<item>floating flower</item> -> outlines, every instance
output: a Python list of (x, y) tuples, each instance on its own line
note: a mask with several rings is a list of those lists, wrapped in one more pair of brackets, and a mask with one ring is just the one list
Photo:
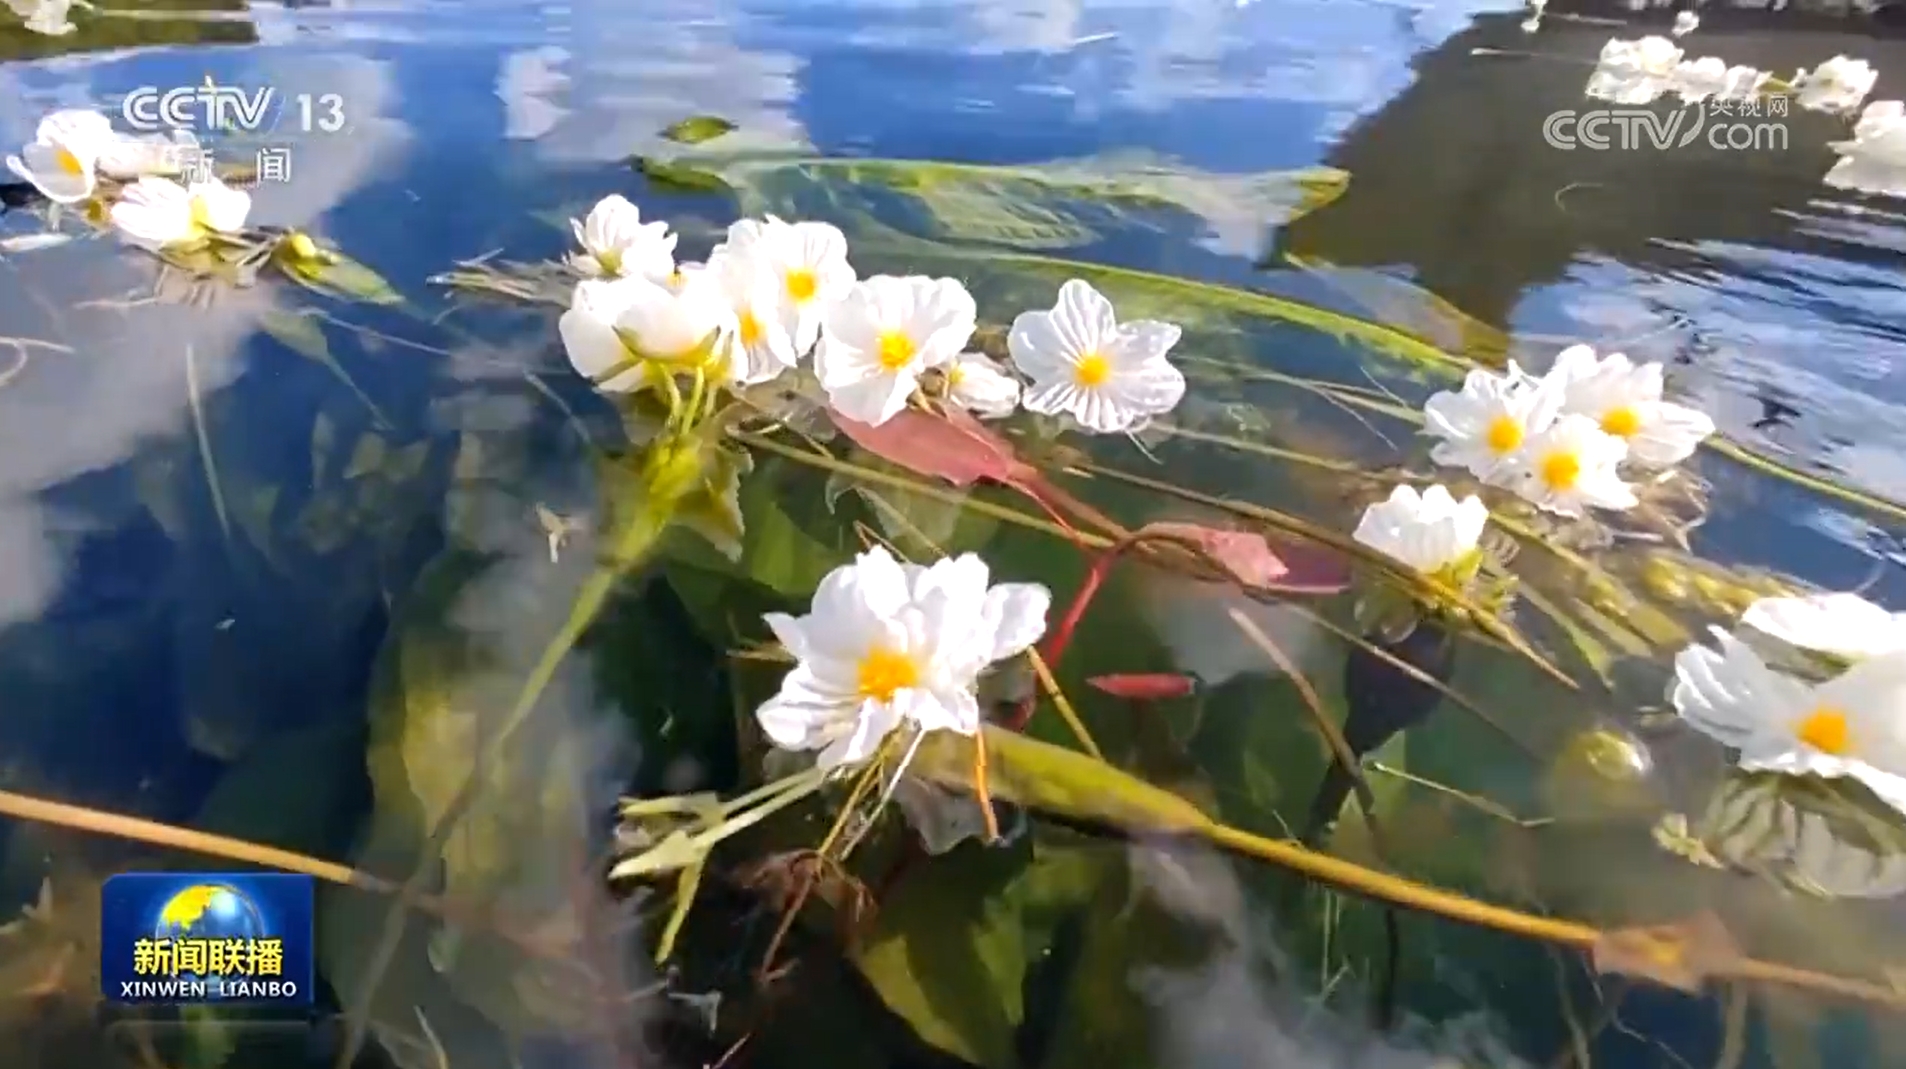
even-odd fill
[(1672, 88), (1684, 103), (1695, 103), (1709, 99), (1732, 101), (1744, 101), (1756, 98), (1770, 75), (1766, 72), (1743, 65), (1730, 66), (1716, 57), (1704, 57), (1698, 60), (1678, 64), (1673, 75)]
[(74, 32), (76, 28), (69, 18), (69, 13), (73, 0), (5, 0), (7, 6), (20, 16), (27, 31), (50, 36), (61, 36)]
[(127, 187), (109, 212), (114, 227), (130, 242), (151, 249), (183, 247), (198, 244), (216, 234), (235, 234), (243, 228), (251, 205), (249, 193), (228, 186), (214, 176), (185, 185), (171, 179), (147, 175)]
[(1433, 485), (1420, 494), (1413, 486), (1398, 485), (1387, 500), (1368, 506), (1353, 533), (1354, 540), (1386, 555), (1423, 574), (1453, 579), (1476, 558), (1478, 543), (1488, 519), (1488, 509), (1478, 497), (1471, 495), (1458, 502), (1443, 485)]
[(9, 155), (5, 161), (8, 168), (53, 202), (64, 204), (76, 203), (91, 196), (96, 184), (95, 170), (100, 153), (117, 139), (108, 119), (98, 112), (85, 109), (67, 109), (51, 113), (39, 123), (33, 141), (23, 147), (19, 155)]
[(195, 136), (182, 128), (167, 132), (158, 132), (142, 135), (116, 135), (101, 148), (96, 165), (99, 173), (119, 181), (129, 181), (149, 175), (170, 177), (182, 173), (190, 161), (199, 156), (201, 149)]
[(810, 221), (789, 223), (769, 214), (764, 220), (742, 219), (731, 225), (723, 249), (746, 254), (776, 279), (783, 328), (799, 354), (810, 352), (818, 339), (827, 310), (846, 296), (858, 279), (848, 260), (848, 246), (843, 232), (829, 223)]
[(1684, 10), (1676, 14), (1671, 33), (1676, 37), (1684, 36), (1696, 30), (1699, 25), (1699, 17), (1694, 11)]
[(779, 692), (758, 709), (757, 718), (769, 740), (783, 749), (820, 751), (816, 762), (826, 769), (857, 763), (872, 757), (888, 734), (904, 724), (921, 731), (948, 730), (972, 736), (979, 731), (981, 712), (975, 692), (981, 672), (990, 665), (1025, 651), (1044, 633), (1051, 592), (1039, 584), (1005, 583), (991, 586), (988, 565), (970, 552), (926, 567), (899, 562), (880, 546), (829, 573), (819, 584), (809, 614), (799, 617), (773, 612), (764, 619), (798, 664), (784, 678)]
[(1862, 113), (1850, 141), (1831, 142), (1829, 146), (1842, 157), (1823, 179), (1828, 185), (1893, 196), (1906, 197), (1906, 106), (1896, 99), (1869, 104)]
[(1797, 104), (1808, 109), (1835, 112), (1850, 112), (1859, 107), (1873, 88), (1877, 78), (1877, 72), (1865, 61), (1839, 55), (1822, 63), (1812, 71), (1797, 73), (1793, 83)]
[(1014, 363), (1033, 380), (1023, 399), (1027, 410), (1047, 415), (1068, 414), (1087, 430), (1099, 433), (1134, 432), (1178, 404), (1187, 389), (1184, 376), (1166, 357), (1183, 333), (1177, 325), (1148, 320), (1118, 324), (1111, 302), (1084, 280), (1071, 279), (1062, 286), (1051, 311), (1027, 311), (1014, 318), (1007, 343)]
[(1737, 751), (1740, 768), (1833, 778), (1854, 777), (1894, 809), (1906, 810), (1906, 707), (1906, 655), (1897, 654), (1868, 658), (1818, 686), (1773, 670), (1750, 647), (1726, 631), (1715, 628), (1719, 652), (1694, 644), (1677, 654), (1670, 698), (1680, 716), (1696, 729)]
[(1587, 95), (1621, 104), (1646, 104), (1675, 87), (1675, 72), (1683, 57), (1682, 50), (1665, 37), (1651, 36), (1633, 41), (1611, 39), (1604, 47), (1586, 88)]
[(630, 277), (667, 278), (675, 267), (673, 254), (679, 237), (670, 233), (666, 221), (642, 222), (639, 208), (621, 195), (611, 195), (598, 202), (583, 220), (571, 220), (572, 231), (584, 252), (571, 255), (570, 262), (579, 273), (589, 277)]
[[(771, 380), (797, 364), (799, 353), (791, 339), (781, 314), (781, 280), (747, 253), (718, 247), (712, 255), (706, 269), (714, 274), (735, 316), (736, 329), (735, 380), (739, 385), (752, 385)], [(683, 286), (694, 272), (692, 268), (680, 273)]]
[(857, 283), (840, 302), (827, 309), (815, 361), (815, 372), (833, 407), (851, 419), (873, 425), (882, 424), (903, 409), (925, 370), (947, 364), (961, 352), (976, 326), (976, 302), (957, 279), (878, 275)]
[(1851, 662), (1906, 650), (1906, 613), (1892, 613), (1854, 593), (1836, 592), (1804, 596), (1761, 598), (1748, 607), (1742, 618), (1742, 624), (1796, 648), (1823, 653)]
[(1580, 415), (1564, 415), (1528, 442), (1516, 459), (1516, 492), (1543, 510), (1570, 517), (1583, 516), (1586, 507), (1626, 509), (1639, 503), (1632, 489), (1618, 476), (1618, 468), (1629, 452), (1625, 440), (1605, 432), (1591, 419)]
[(1592, 347), (1576, 344), (1559, 353), (1548, 375), (1563, 398), (1562, 413), (1582, 415), (1595, 421), (1604, 432), (1627, 442), (1629, 459), (1650, 467), (1666, 467), (1687, 458), (1716, 428), (1711, 418), (1698, 410), (1663, 400), (1664, 378), (1660, 363), (1634, 364), (1626, 355), (1614, 352), (1598, 359)]
[(1499, 375), (1481, 369), (1469, 371), (1460, 390), (1437, 392), (1424, 405), (1426, 432), (1442, 439), (1432, 450), (1432, 459), (1439, 464), (1463, 467), (1481, 479), (1499, 484), (1510, 476), (1518, 453), (1530, 438), (1546, 430), (1559, 412), (1563, 395), (1544, 380), (1532, 378), (1512, 361), (1507, 374)]
[(734, 331), (734, 317), (714, 276), (698, 273), (678, 293), (646, 278), (589, 279), (577, 283), (571, 307), (560, 319), (557, 327), (572, 366), (606, 392), (629, 392), (658, 384), (658, 376), (708, 370), (724, 378), (729, 372), (729, 341)]
[(943, 369), (947, 395), (951, 402), (984, 418), (1000, 418), (1010, 415), (1018, 405), (1022, 384), (999, 364), (983, 354), (969, 351), (961, 353)]

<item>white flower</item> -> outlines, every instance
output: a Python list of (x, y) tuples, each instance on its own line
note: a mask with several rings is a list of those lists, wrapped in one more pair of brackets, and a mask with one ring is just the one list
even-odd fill
[(1515, 460), (1518, 493), (1541, 509), (1566, 516), (1582, 516), (1586, 506), (1624, 510), (1639, 503), (1631, 488), (1619, 478), (1618, 468), (1629, 452), (1625, 440), (1602, 431), (1592, 419), (1578, 415), (1564, 415), (1527, 443)]
[(957, 279), (877, 275), (856, 284), (841, 301), (826, 310), (814, 369), (834, 408), (852, 420), (875, 425), (883, 423), (903, 409), (926, 369), (945, 365), (962, 351), (976, 325), (976, 305), (970, 293)]
[(1037, 584), (1008, 583), (991, 586), (987, 564), (971, 553), (923, 567), (896, 561), (883, 547), (876, 547), (831, 572), (819, 585), (808, 616), (768, 613), (764, 619), (798, 664), (784, 678), (779, 692), (757, 710), (757, 719), (770, 741), (783, 749), (820, 750), (816, 763), (825, 769), (860, 762), (873, 755), (889, 733), (906, 723), (919, 731), (949, 730), (968, 735), (977, 734), (982, 717), (975, 691), (980, 673), (991, 664), (1024, 652), (1044, 633), (1051, 592)]
[(1463, 467), (1481, 479), (1499, 484), (1510, 476), (1516, 454), (1530, 438), (1546, 430), (1558, 414), (1563, 395), (1543, 380), (1532, 378), (1512, 361), (1506, 374), (1498, 375), (1481, 369), (1469, 371), (1459, 391), (1439, 391), (1424, 404), (1425, 432), (1442, 439), (1433, 449), (1430, 457), (1439, 464)]
[(1799, 649), (1820, 652), (1851, 661), (1906, 651), (1906, 613), (1892, 613), (1854, 593), (1836, 592), (1804, 596), (1762, 598), (1751, 604), (1742, 617), (1742, 624)]
[(53, 202), (64, 204), (76, 203), (91, 196), (96, 184), (95, 170), (100, 153), (117, 138), (109, 120), (98, 112), (85, 109), (68, 109), (54, 112), (39, 122), (33, 141), (23, 147), (19, 155), (9, 155), (5, 161), (8, 168)]
[(77, 29), (68, 17), (73, 0), (6, 0), (7, 6), (13, 9), (22, 19), (26, 30), (49, 36), (62, 36)]
[(812, 221), (789, 223), (769, 214), (764, 220), (744, 219), (731, 224), (723, 249), (746, 254), (776, 279), (783, 326), (798, 354), (806, 354), (816, 344), (828, 309), (846, 297), (858, 278), (847, 258), (848, 248), (844, 234), (832, 224)]
[(1674, 71), (1672, 88), (1684, 103), (1694, 103), (1711, 98), (1719, 100), (1742, 101), (1755, 98), (1770, 75), (1763, 71), (1743, 65), (1729, 66), (1717, 57), (1705, 57), (1698, 60), (1679, 64)]
[(251, 205), (249, 193), (228, 186), (214, 176), (185, 186), (169, 178), (147, 175), (127, 187), (109, 212), (113, 225), (129, 242), (152, 249), (186, 246), (201, 242), (211, 235), (236, 233), (243, 228)]
[(1684, 36), (1699, 28), (1699, 17), (1694, 11), (1684, 10), (1677, 14), (1670, 33), (1677, 37)]
[(584, 252), (570, 256), (571, 265), (580, 273), (590, 277), (647, 277), (657, 279), (666, 278), (675, 268), (673, 255), (678, 239), (663, 220), (643, 224), (638, 207), (619, 194), (600, 199), (584, 220), (571, 220), (572, 231)]
[(97, 172), (117, 180), (129, 181), (146, 176), (174, 176), (184, 171), (188, 163), (200, 154), (199, 141), (188, 130), (176, 129), (169, 132), (158, 132), (142, 135), (117, 135), (102, 147), (97, 160)]
[(1021, 392), (1021, 383), (995, 361), (978, 352), (963, 352), (943, 369), (948, 399), (960, 407), (986, 418), (1000, 418), (1010, 415), (1018, 405)]
[(630, 392), (656, 383), (656, 375), (689, 373), (701, 367), (723, 377), (731, 373), (728, 342), (734, 331), (734, 317), (714, 276), (697, 271), (679, 293), (646, 278), (587, 279), (577, 283), (571, 306), (558, 321), (559, 333), (572, 366), (606, 392)]
[(1802, 72), (1797, 75), (1794, 84), (1798, 104), (1807, 109), (1837, 112), (1849, 112), (1860, 106), (1875, 84), (1878, 74), (1866, 61), (1850, 59), (1842, 54), (1822, 63), (1811, 72)]
[(1666, 467), (1687, 458), (1716, 429), (1712, 419), (1698, 410), (1661, 399), (1665, 383), (1660, 363), (1635, 364), (1624, 354), (1612, 353), (1598, 359), (1592, 347), (1576, 344), (1559, 353), (1548, 375), (1563, 398), (1562, 413), (1581, 415), (1595, 421), (1604, 432), (1627, 441), (1629, 459), (1649, 467)]
[[(781, 280), (748, 254), (719, 246), (713, 253), (705, 269), (714, 275), (735, 317), (735, 381), (741, 385), (753, 385), (771, 380), (798, 363), (798, 353), (782, 320), (780, 304)], [(682, 287), (694, 272), (693, 264), (679, 272)]]
[(1354, 540), (1427, 575), (1457, 568), (1476, 551), (1489, 514), (1484, 502), (1471, 494), (1458, 503), (1443, 485), (1433, 485), (1420, 494), (1412, 486), (1398, 485), (1387, 500), (1368, 506), (1353, 533)]
[(1691, 644), (1675, 658), (1676, 679), (1669, 696), (1680, 716), (1696, 729), (1737, 751), (1741, 768), (1826, 777), (1853, 776), (1895, 809), (1906, 809), (1906, 653), (1867, 658), (1817, 687), (1771, 669), (1749, 646), (1722, 629), (1713, 629), (1719, 652)]
[(1590, 96), (1623, 104), (1646, 104), (1673, 88), (1675, 71), (1683, 56), (1682, 50), (1665, 37), (1649, 36), (1636, 41), (1610, 40), (1604, 47), (1585, 91)]
[(1823, 180), (1831, 186), (1906, 198), (1906, 106), (1899, 100), (1875, 101), (1865, 108), (1857, 124), (1851, 141), (1832, 142), (1828, 145), (1841, 157)]
[(1067, 413), (1085, 429), (1099, 433), (1136, 432), (1154, 417), (1172, 410), (1184, 396), (1187, 381), (1165, 356), (1181, 337), (1181, 327), (1148, 319), (1118, 324), (1111, 302), (1082, 279), (1065, 282), (1051, 311), (1027, 311), (1016, 316), (1008, 335), (1009, 352), (1016, 366), (1033, 380), (1022, 402), (1029, 411), (1049, 415)]

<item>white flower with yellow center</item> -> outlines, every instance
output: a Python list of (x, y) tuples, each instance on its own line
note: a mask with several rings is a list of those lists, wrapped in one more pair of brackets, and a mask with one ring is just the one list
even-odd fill
[(577, 283), (570, 307), (558, 321), (559, 334), (572, 365), (604, 392), (625, 393), (656, 385), (658, 375), (688, 375), (700, 368), (718, 379), (729, 376), (734, 317), (715, 276), (697, 271), (678, 292), (646, 278), (590, 279)]
[(1798, 73), (1794, 81), (1798, 104), (1807, 109), (1834, 112), (1850, 112), (1859, 108), (1876, 83), (1877, 73), (1868, 62), (1838, 55), (1818, 65), (1813, 71)]
[(145, 176), (176, 176), (202, 152), (197, 138), (187, 130), (178, 130), (140, 135), (117, 135), (101, 149), (97, 162), (98, 173), (117, 180), (130, 181)]
[(1028, 410), (1047, 415), (1068, 414), (1085, 429), (1097, 433), (1137, 432), (1156, 416), (1171, 411), (1184, 397), (1187, 381), (1166, 355), (1182, 336), (1180, 326), (1148, 319), (1118, 324), (1111, 302), (1083, 280), (1071, 279), (1062, 286), (1051, 311), (1028, 311), (1016, 316), (1008, 334), (1008, 348), (1014, 364), (1032, 380), (1022, 402)]
[(1692, 644), (1675, 659), (1676, 678), (1669, 697), (1680, 716), (1696, 729), (1738, 752), (1738, 764), (1743, 769), (1858, 780), (1896, 810), (1906, 810), (1906, 653), (1893, 653), (1864, 660), (1818, 686), (1771, 669), (1746, 643), (1716, 627), (1719, 651)]
[(95, 111), (84, 109), (67, 109), (51, 113), (39, 123), (33, 141), (23, 147), (19, 155), (9, 155), (5, 161), (8, 168), (53, 202), (63, 204), (77, 203), (91, 196), (96, 186), (95, 171), (99, 155), (118, 138), (106, 117)]
[(1750, 605), (1741, 619), (1744, 625), (1796, 648), (1816, 652), (1851, 661), (1906, 651), (1906, 613), (1892, 613), (1854, 593), (1833, 592), (1803, 596), (1762, 598)]
[[(704, 269), (714, 274), (735, 315), (735, 382), (745, 386), (769, 381), (798, 363), (798, 353), (781, 319), (780, 278), (748, 254), (726, 246), (716, 248)], [(682, 286), (695, 271), (691, 268), (681, 273)]]
[(947, 400), (983, 418), (1001, 418), (1011, 415), (1019, 403), (1022, 384), (999, 364), (983, 354), (969, 351), (961, 353), (943, 369)]
[(757, 710), (757, 719), (768, 739), (781, 749), (819, 751), (817, 765), (832, 769), (871, 758), (888, 735), (903, 724), (921, 732), (947, 730), (976, 735), (982, 718), (975, 690), (981, 673), (991, 664), (1021, 654), (1044, 634), (1051, 593), (1039, 584), (1005, 583), (991, 586), (987, 564), (971, 553), (923, 567), (900, 562), (877, 546), (828, 574), (820, 583), (807, 616), (768, 613), (764, 619), (798, 664), (783, 679), (779, 692)]
[(769, 214), (763, 220), (743, 219), (731, 225), (722, 249), (744, 253), (776, 279), (782, 326), (799, 354), (810, 352), (819, 337), (828, 309), (846, 297), (858, 278), (848, 259), (848, 243), (842, 231), (830, 224), (813, 221), (789, 223)]
[(1563, 397), (1562, 413), (1590, 417), (1606, 433), (1625, 440), (1628, 446), (1628, 459), (1647, 467), (1662, 468), (1685, 460), (1716, 428), (1711, 418), (1698, 410), (1663, 400), (1664, 378), (1660, 363), (1634, 364), (1626, 355), (1614, 352), (1598, 359), (1592, 347), (1576, 344), (1559, 353), (1547, 377)]
[(1629, 452), (1625, 440), (1602, 431), (1595, 421), (1581, 415), (1563, 415), (1545, 431), (1529, 440), (1515, 459), (1516, 491), (1524, 498), (1543, 510), (1574, 518), (1583, 515), (1587, 508), (1628, 509), (1639, 503), (1631, 487), (1618, 476), (1618, 468)]
[(230, 187), (214, 176), (185, 186), (172, 179), (148, 175), (127, 186), (110, 210), (111, 223), (128, 242), (150, 249), (190, 247), (218, 234), (235, 234), (243, 229), (252, 203), (248, 192)]
[(1471, 495), (1458, 502), (1443, 485), (1433, 485), (1419, 494), (1413, 486), (1398, 485), (1387, 500), (1369, 505), (1352, 535), (1355, 541), (1390, 557), (1422, 574), (1449, 578), (1475, 559), (1480, 538), (1488, 520), (1488, 509), (1478, 497)]
[(679, 237), (669, 232), (666, 221), (642, 222), (639, 208), (621, 195), (611, 195), (598, 202), (583, 220), (571, 220), (572, 231), (583, 251), (570, 257), (571, 265), (581, 274), (594, 278), (645, 277), (663, 280), (674, 270), (674, 251)]
[(834, 409), (853, 420), (873, 425), (884, 423), (903, 409), (926, 369), (944, 366), (961, 352), (975, 329), (977, 309), (972, 296), (957, 279), (878, 275), (855, 284), (845, 297), (826, 311), (815, 359), (815, 372)]
[(1548, 430), (1560, 409), (1562, 398), (1560, 392), (1524, 373), (1513, 361), (1506, 374), (1499, 375), (1480, 369), (1469, 372), (1459, 390), (1437, 392), (1424, 405), (1425, 432), (1441, 439), (1430, 454), (1435, 463), (1461, 467), (1485, 481), (1499, 484), (1509, 479), (1514, 472), (1515, 457), (1530, 439)]

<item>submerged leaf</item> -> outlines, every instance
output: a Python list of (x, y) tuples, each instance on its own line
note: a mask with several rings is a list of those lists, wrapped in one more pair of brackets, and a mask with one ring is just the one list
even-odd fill
[[(1075, 820), (1111, 826), (1127, 832), (1181, 833), (1211, 826), (1211, 818), (1191, 802), (1095, 758), (990, 725), (984, 728), (988, 787), (992, 797), (1032, 810)], [(916, 776), (959, 790), (971, 791), (976, 757), (974, 738), (947, 731), (936, 731), (924, 736), (910, 768)]]
[(1710, 913), (1704, 913), (1686, 922), (1606, 931), (1592, 949), (1591, 956), (1596, 972), (1640, 976), (1689, 993), (1700, 993), (1709, 978), (1735, 971), (1742, 955), (1720, 920)]
[(651, 157), (637, 156), (632, 158), (632, 166), (652, 184), (660, 189), (693, 192), (731, 192), (729, 184), (716, 172), (691, 165), (660, 160)]
[(1112, 696), (1138, 701), (1160, 701), (1188, 696), (1196, 690), (1196, 680), (1190, 676), (1172, 673), (1152, 673), (1148, 674), (1113, 674), (1090, 677), (1085, 681), (1095, 689)]
[(1191, 545), (1222, 567), (1229, 576), (1248, 588), (1313, 593), (1336, 593), (1348, 587), (1350, 580), (1349, 565), (1342, 557), (1322, 547), (1285, 543), (1305, 570), (1297, 573), (1263, 534), (1177, 522), (1158, 522), (1145, 525), (1140, 534), (1156, 535)]
[(855, 445), (916, 473), (945, 480), (959, 487), (968, 487), (983, 479), (1008, 485), (1037, 474), (1033, 468), (1018, 459), (1011, 445), (964, 412), (953, 408), (939, 415), (908, 407), (881, 425), (868, 425), (833, 412), (834, 423)]
[(737, 126), (732, 122), (719, 116), (703, 114), (691, 117), (677, 122), (665, 128), (661, 133), (663, 137), (681, 144), (695, 145), (720, 137), (734, 130)]

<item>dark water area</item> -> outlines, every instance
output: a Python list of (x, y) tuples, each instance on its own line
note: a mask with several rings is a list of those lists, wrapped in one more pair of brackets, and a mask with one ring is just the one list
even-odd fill
[[(1119, 267), (1332, 310), (1464, 357), (1512, 357), (1537, 371), (1575, 340), (1665, 364), (1671, 390), (1748, 453), (1890, 502), (1906, 496), (1906, 203), (1823, 186), (1847, 120), (1795, 110), (1783, 151), (1560, 151), (1543, 140), (1545, 116), (1593, 106), (1582, 89), (1606, 40), (1668, 31), (1672, 10), (1556, 4), (1530, 34), (1520, 4), (1445, 0), (482, 0), (71, 8), (72, 34), (33, 32), (30, 0), (0, 12), (0, 139), (20, 145), (56, 107), (117, 108), (139, 86), (271, 86), (280, 101), (334, 99), (341, 129), (303, 131), (294, 106), (257, 138), (214, 146), (224, 163), (282, 147), (290, 174), (254, 187), (253, 221), (311, 232), (388, 280), (402, 304), (354, 304), (266, 283), (197, 300), (108, 236), (40, 249), (0, 244), (0, 790), (276, 846), (402, 883), (440, 815), (608, 548), (595, 533), (608, 496), (592, 451), (629, 427), (566, 361), (553, 309), (460, 299), (425, 280), (473, 257), (552, 261), (572, 250), (570, 219), (615, 192), (682, 234), (679, 255), (700, 260), (736, 216), (770, 211), (842, 225), (859, 272), (963, 274), (995, 329), (1057, 288), (1032, 261), (949, 253), (963, 236), (1004, 252)], [(669, 965), (651, 960), (668, 896), (611, 894), (603, 878), (618, 797), (749, 790), (764, 780), (750, 711), (774, 690), (775, 669), (731, 655), (768, 638), (762, 612), (805, 612), (814, 587), (883, 517), (827, 472), (758, 453), (739, 493), (748, 532), (737, 564), (676, 530), (655, 563), (624, 579), (470, 803), (469, 829), (435, 848), (427, 891), (467, 907), (453, 918), (418, 910), (380, 965), (390, 890), (321, 886), (316, 933), (324, 1019), (315, 1025), (223, 1014), (129, 1015), (98, 998), (98, 881), (136, 868), (230, 868), (180, 844), (0, 819), (0, 912), (53, 903), (0, 935), (0, 1050), (9, 1069), (329, 1067), (362, 1039), (361, 1069), (709, 1066), (1474, 1069), (1521, 1067), (1876, 1069), (1906, 1060), (1902, 1009), (1735, 980), (1688, 992), (1595, 970), (1573, 949), (1375, 905), (1203, 846), (1126, 839), (1035, 815), (1007, 849), (962, 843), (880, 902), (880, 937), (858, 958), (818, 922), (797, 925), (777, 959), (795, 972), (758, 983), (794, 869), (761, 864), (820, 841), (832, 811), (764, 824), (703, 887)], [(1552, 626), (1539, 639), (1585, 686), (1566, 690), (1499, 645), (1463, 644), (1448, 680), (1481, 714), (1441, 705), (1371, 752), (1384, 844), (1346, 807), (1325, 849), (1356, 862), (1522, 910), (1618, 929), (1716, 912), (1752, 956), (1890, 985), (1906, 984), (1906, 888), (1807, 894), (1766, 875), (1689, 864), (1650, 834), (1664, 813), (1699, 814), (1725, 772), (1712, 745), (1660, 723), (1674, 645), (1615, 652), (1605, 678)], [(1340, 720), (1346, 643), (1286, 603), (1247, 602), (1215, 585), (1120, 571), (1057, 675), (1115, 764), (1261, 836), (1293, 836), (1331, 762), (1290, 673), (1312, 676)], [(1318, 321), (1245, 311), (1194, 287), (1119, 313), (1185, 323), (1183, 353), (1283, 376), (1193, 375), (1182, 426), (1369, 469), (1426, 461), (1412, 427), (1365, 417), (1286, 381), (1310, 377), (1413, 408), (1456, 377)], [(1639, 586), (1656, 554), (1714, 565), (1714, 582), (1676, 573), (1675, 626), (1698, 642), (1718, 589), (1769, 573), (1906, 609), (1903, 514), (1703, 452), (1701, 517), (1686, 538), (1584, 549)], [(1112, 159), (1175, 176), (1164, 209), (1111, 212), (1088, 241), (1001, 243), (997, 207), (831, 171), (762, 171), (721, 194), (646, 179), (630, 161), (684, 153), (662, 130), (701, 114), (735, 124), (711, 149), (1008, 166)], [(1906, 96), (1906, 28), (1897, 11), (1705, 7), (1684, 49), (1778, 72), (1856, 55), (1881, 72), (1872, 100)], [(1332, 473), (1190, 438), (1078, 448), (1085, 459), (1349, 529), (1362, 502)], [(1068, 602), (1087, 565), (1063, 540), (916, 500), (910, 517)], [(1213, 510), (1091, 477), (1067, 485), (1127, 521), (1209, 521)], [(1086, 679), (1126, 671), (1195, 676), (1192, 697), (1145, 704), (1095, 692)], [(1896, 878), (1906, 831), (1862, 838), (1860, 871)], [(1244, 613), (1292, 657), (1274, 668), (1225, 621)], [(44, 229), (42, 205), (0, 214), (0, 240)], [(1349, 174), (1339, 196), (1304, 201), (1324, 167)], [(1544, 581), (1568, 568), (1525, 544)], [(1042, 710), (1035, 737), (1071, 738)]]

